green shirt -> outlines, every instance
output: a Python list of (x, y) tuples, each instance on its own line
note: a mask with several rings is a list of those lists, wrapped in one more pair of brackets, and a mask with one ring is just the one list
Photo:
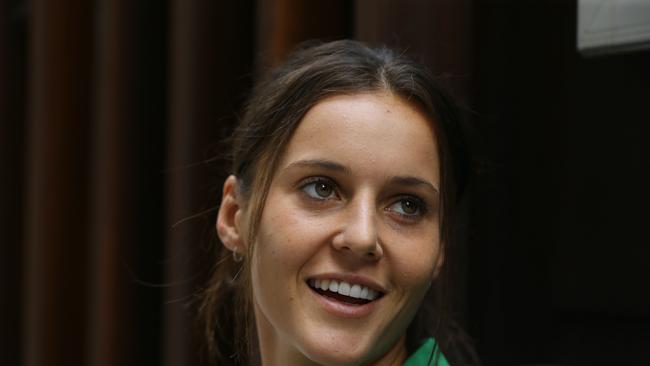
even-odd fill
[[(402, 366), (449, 366), (449, 364), (444, 356), (439, 349), (432, 357), (431, 363), (427, 364), (436, 344), (435, 340), (432, 338), (427, 338), (423, 343), (405, 362)], [(436, 364), (436, 358), (438, 362)]]

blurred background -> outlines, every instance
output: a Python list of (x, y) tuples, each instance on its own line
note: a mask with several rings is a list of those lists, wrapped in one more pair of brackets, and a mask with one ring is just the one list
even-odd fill
[(223, 139), (231, 129), (247, 92), (258, 74), (277, 63), (301, 40), (350, 38), (402, 48), (433, 69), (460, 102), (472, 127), (467, 130), (476, 168), (463, 208), (464, 220), (459, 243), (455, 299), (458, 319), (465, 325), (486, 365), (650, 365), (650, 242), (648, 235), (650, 124), (650, 50), (592, 55), (577, 50), (578, 3), (574, 0), (401, 0), (275, 0), (214, 1), (210, 0), (0, 0), (0, 365), (202, 365), (200, 345), (192, 330), (192, 310), (199, 290), (212, 264), (214, 240), (213, 227), (225, 165)]

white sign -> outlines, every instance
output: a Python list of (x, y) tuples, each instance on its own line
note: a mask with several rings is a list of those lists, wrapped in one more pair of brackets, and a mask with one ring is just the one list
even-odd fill
[(592, 54), (626, 52), (639, 49), (650, 48), (650, 0), (578, 0), (578, 17), (577, 36), (578, 50), (585, 54)]

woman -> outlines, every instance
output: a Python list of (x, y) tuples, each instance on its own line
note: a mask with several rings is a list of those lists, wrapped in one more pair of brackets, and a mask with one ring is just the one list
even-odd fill
[(449, 257), (451, 219), (462, 175), (456, 161), (464, 157), (452, 101), (438, 89), (426, 69), (387, 49), (372, 49), (355, 41), (338, 41), (304, 48), (293, 53), (284, 64), (261, 81), (249, 99), (243, 119), (233, 135), (233, 171), (225, 182), (216, 227), (221, 243), (219, 262), (208, 286), (201, 309), (211, 358), (217, 365), (425, 365), (470, 364), (476, 359), (447, 314), (445, 287)]

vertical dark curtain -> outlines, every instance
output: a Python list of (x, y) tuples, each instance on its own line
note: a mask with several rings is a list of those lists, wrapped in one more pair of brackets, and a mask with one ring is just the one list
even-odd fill
[(29, 24), (27, 75), (25, 149), (24, 214), (23, 277), (22, 318), (23, 362), (27, 365), (37, 365), (52, 362), (59, 364), (81, 364), (85, 362), (85, 351), (88, 347), (88, 330), (86, 326), (89, 309), (86, 303), (87, 296), (90, 246), (86, 244), (91, 222), (88, 213), (90, 144), (92, 111), (92, 69), (93, 63), (92, 36), (93, 32), (92, 9), (89, 2), (70, 0), (56, 4), (44, 1), (36, 1), (31, 4)]
[[(134, 1), (122, 0), (63, 0), (58, 2), (0, 0), (0, 220), (1, 240), (0, 365), (196, 365), (204, 363), (193, 318), (197, 295), (213, 264), (215, 208), (219, 201), (220, 183), (226, 168), (223, 141), (236, 121), (236, 113), (258, 72), (279, 62), (290, 49), (303, 40), (350, 38), (408, 48), (440, 72), (463, 73), (468, 62), (468, 2), (459, 7), (450, 1), (424, 2), (356, 1), (253, 0), (222, 2), (203, 0)], [(464, 99), (468, 94), (464, 78), (452, 85)]]
[(19, 365), (21, 358), (21, 310), (25, 283), (21, 272), (23, 257), (23, 190), (25, 166), (24, 143), (25, 125), (25, 72), (27, 35), (24, 9), (14, 1), (0, 1), (0, 219), (0, 301), (0, 364)]
[(220, 2), (193, 0), (176, 0), (171, 7), (172, 32), (170, 36), (169, 101), (169, 132), (167, 138), (167, 157), (166, 224), (167, 250), (164, 309), (164, 354), (166, 366), (200, 364), (199, 341), (192, 319), (197, 291), (207, 278), (214, 254), (214, 224), (221, 191), (220, 183), (228, 167), (225, 163), (224, 140), (235, 121), (234, 111), (241, 105), (246, 92), (251, 85), (254, 50), (255, 13), (251, 2), (245, 1)]
[(87, 239), (90, 248), (89, 295), (87, 302), (90, 312), (87, 322), (89, 331), (88, 364), (107, 365), (138, 363), (160, 363), (161, 355), (157, 352), (163, 327), (160, 320), (162, 295), (158, 286), (164, 282), (164, 269), (161, 264), (165, 257), (164, 215), (166, 178), (165, 173), (165, 140), (168, 128), (166, 107), (167, 99), (167, 44), (168, 28), (166, 2), (107, 1), (95, 1), (92, 16), (93, 21), (94, 81), (91, 148), (89, 214), (91, 221), (91, 230)]

